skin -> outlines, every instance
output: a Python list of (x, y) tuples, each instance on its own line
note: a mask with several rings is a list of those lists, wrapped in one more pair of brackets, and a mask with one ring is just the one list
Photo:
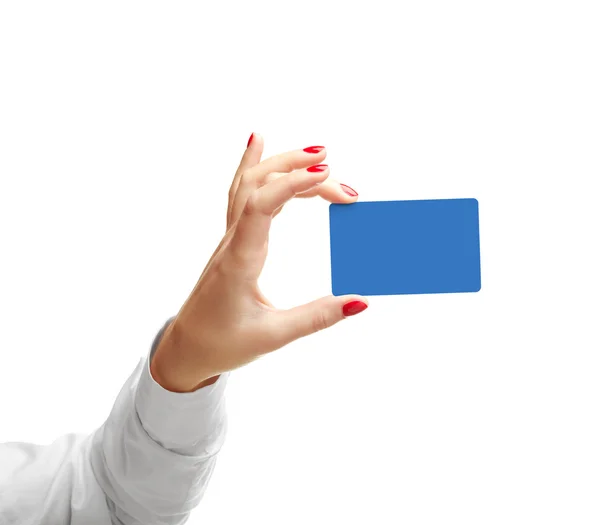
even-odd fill
[(193, 290), (164, 334), (151, 362), (151, 374), (163, 388), (175, 392), (190, 392), (214, 383), (222, 373), (241, 367), (300, 338), (330, 327), (346, 318), (342, 307), (353, 301), (361, 301), (368, 305), (367, 299), (358, 295), (328, 296), (285, 311), (275, 308), (260, 290), (257, 283), (267, 256), (269, 230), (273, 219), (292, 198), (320, 197), (333, 203), (353, 203), (358, 197), (347, 195), (339, 183), (329, 178), (329, 168), (312, 174), (306, 168), (323, 163), (327, 154), (325, 149), (316, 154), (300, 150), (291, 151), (261, 161), (264, 143), (260, 135), (254, 133), (234, 177), (229, 193), (226, 233), (204, 270)]

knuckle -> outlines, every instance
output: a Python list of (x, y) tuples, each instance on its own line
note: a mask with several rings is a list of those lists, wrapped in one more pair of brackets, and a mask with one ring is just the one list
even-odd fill
[(264, 185), (268, 184), (282, 177), (284, 175), (281, 173), (275, 172), (271, 172), (265, 176), (264, 183)]
[(257, 193), (253, 192), (248, 198), (244, 206), (243, 213), (247, 215), (256, 214), (259, 210), (259, 206)]
[(306, 174), (302, 172), (295, 172), (289, 175), (289, 184), (294, 193), (297, 193), (298, 191), (305, 179)]
[(312, 320), (312, 328), (314, 332), (321, 331), (331, 326), (330, 320), (324, 311), (319, 311), (314, 314)]
[(237, 179), (232, 185), (230, 191), (234, 194), (238, 193), (240, 189), (248, 185), (252, 179), (252, 175), (247, 172), (242, 172)]
[(213, 273), (217, 276), (222, 277), (226, 276), (229, 272), (230, 268), (228, 266), (228, 260), (222, 257), (214, 263), (210, 269), (212, 273)]
[(239, 273), (247, 267), (249, 260), (246, 255), (238, 250), (232, 249), (223, 260), (219, 267), (215, 269), (218, 274), (226, 278), (228, 278)]

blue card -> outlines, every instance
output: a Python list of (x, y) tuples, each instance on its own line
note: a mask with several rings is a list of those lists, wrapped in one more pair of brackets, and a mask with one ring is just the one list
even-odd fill
[(434, 200), (360, 202), (352, 204), (332, 204), (329, 209), (330, 223), (332, 290), (334, 295), (354, 294), (373, 295), (418, 294), (476, 292), (481, 289), (478, 200), (474, 199), (441, 199)]

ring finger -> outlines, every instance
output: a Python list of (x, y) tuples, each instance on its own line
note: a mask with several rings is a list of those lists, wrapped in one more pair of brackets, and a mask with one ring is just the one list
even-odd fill
[[(328, 177), (323, 183), (305, 192), (296, 195), (296, 198), (310, 198), (318, 196), (331, 203), (340, 203), (349, 204), (355, 202), (358, 197), (358, 193), (349, 186), (345, 185), (334, 179)], [(282, 173), (272, 173), (266, 177), (265, 184), (271, 181), (287, 175)], [(319, 165), (308, 168), (308, 171), (327, 171), (329, 174), (329, 167), (326, 165)]]

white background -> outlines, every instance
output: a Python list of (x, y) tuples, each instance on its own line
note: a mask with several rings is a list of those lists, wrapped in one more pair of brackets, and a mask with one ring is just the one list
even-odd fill
[[(327, 524), (332, 523), (431, 524), (597, 524), (600, 520), (600, 395), (598, 179), (600, 172), (600, 19), (595, 1), (268, 2), (1, 2), (0, 7), (0, 228), (1, 404), (0, 439), (48, 443), (64, 432), (91, 432), (105, 419), (120, 388), (166, 318), (178, 311), (224, 231), (227, 189), (251, 131), (264, 135), (267, 155), (316, 144), (327, 145), (332, 176), (356, 189), (363, 200), (476, 197), (480, 204), (483, 289), (478, 294), (373, 297), (368, 311), (232, 374), (227, 392), (231, 428), (209, 490), (189, 523)], [(316, 200), (292, 202), (276, 222), (262, 288), (276, 305), (286, 308), (330, 293), (327, 205)]]

